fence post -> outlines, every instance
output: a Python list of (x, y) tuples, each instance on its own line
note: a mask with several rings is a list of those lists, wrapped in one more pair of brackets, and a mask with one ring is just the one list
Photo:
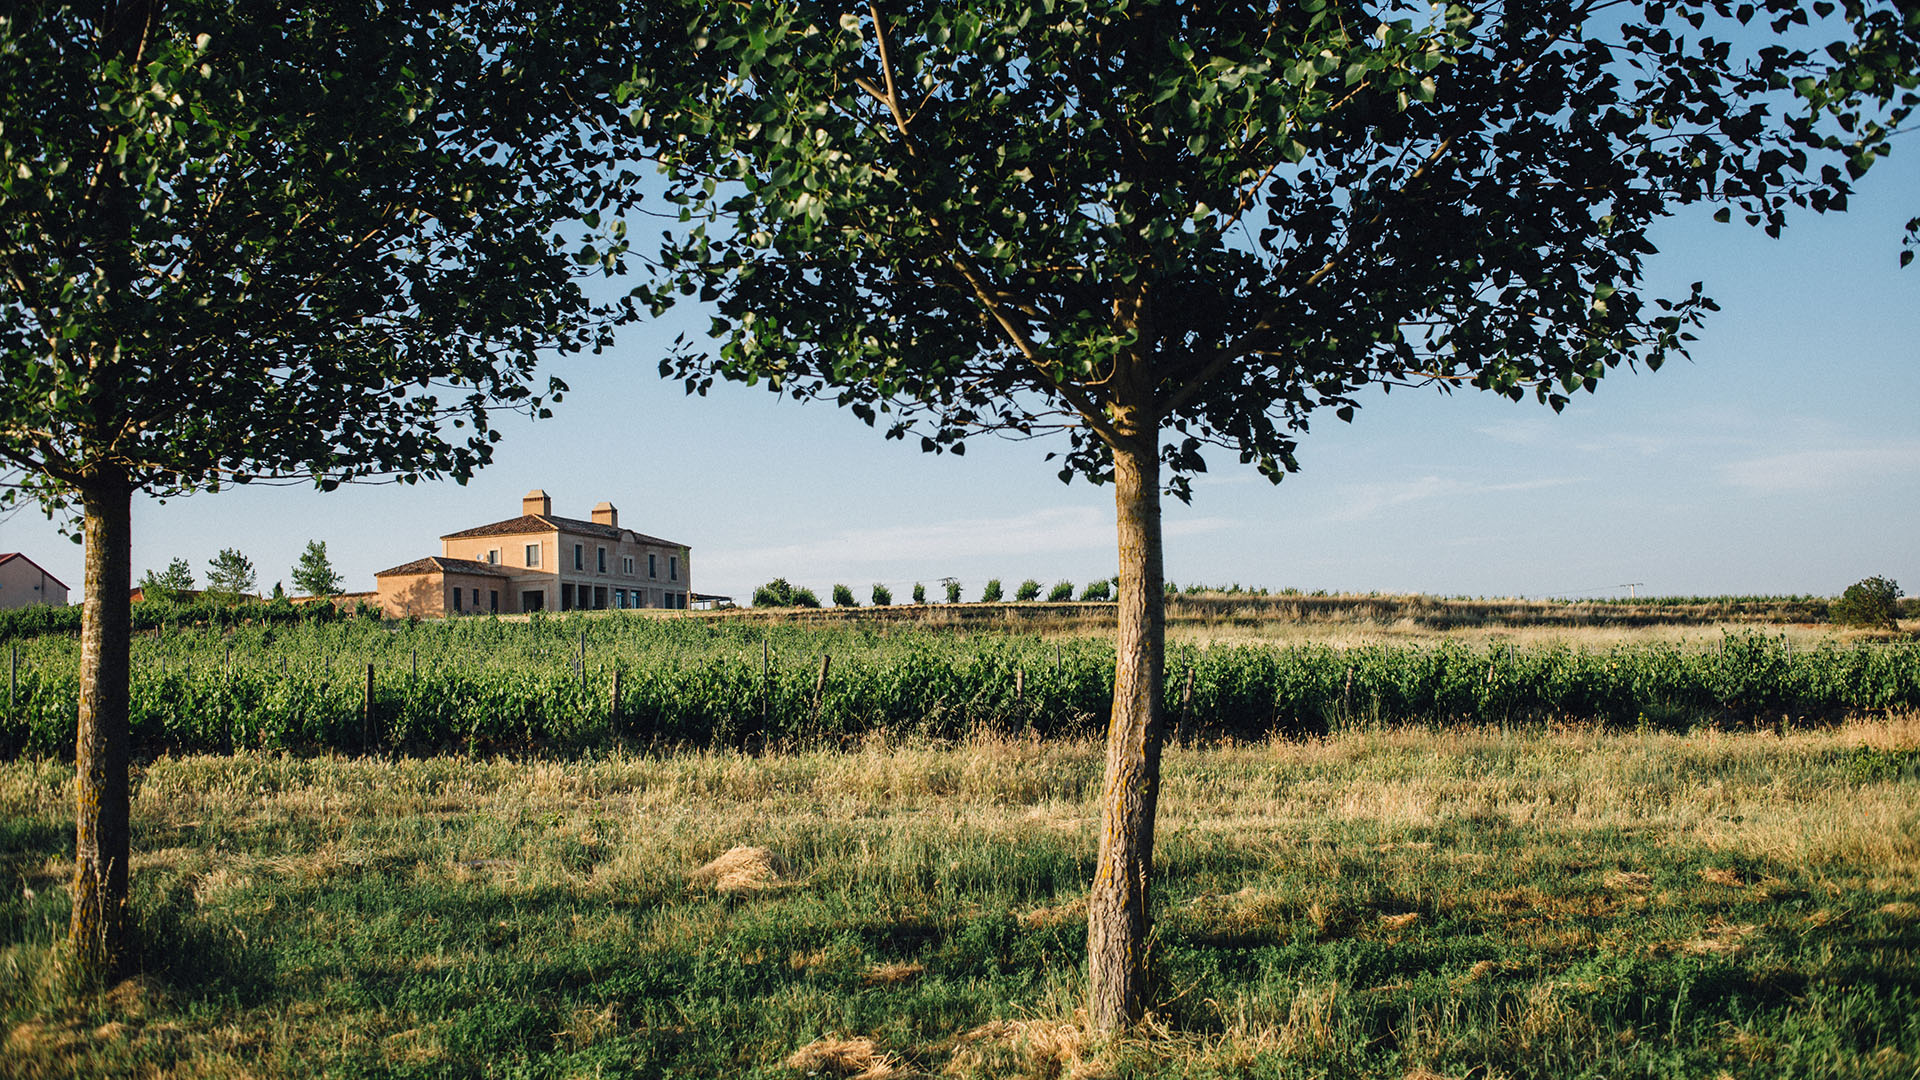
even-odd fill
[(1017, 707), (1024, 704), (1024, 667), (1017, 667), (1015, 673), (1015, 700)]
[(418, 662), (417, 645), (410, 650), (411, 669), (410, 674), (410, 682), (417, 683), (418, 673)]
[(1195, 667), (1191, 662), (1188, 666), (1180, 704), (1179, 731), (1178, 741), (1184, 746), (1191, 738), (1190, 721), (1190, 708), (1195, 686)]
[(371, 753), (375, 742), (374, 715), (375, 665), (369, 661), (366, 668), (363, 696), (363, 753)]
[(824, 688), (830, 665), (830, 653), (823, 652), (821, 665), (816, 682), (812, 708), (814, 719), (818, 719), (823, 704)]

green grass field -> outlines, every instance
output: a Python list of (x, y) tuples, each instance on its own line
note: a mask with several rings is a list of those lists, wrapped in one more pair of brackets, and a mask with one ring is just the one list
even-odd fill
[[(138, 775), (134, 879), (145, 975), (97, 995), (66, 987), (59, 962), (71, 852), (71, 766), (47, 760), (0, 763), (0, 1076), (997, 1077), (1915, 1077), (1920, 1063), (1920, 716), (1785, 734), (1388, 731), (1169, 752), (1161, 814), (1154, 1012), (1138, 1034), (1103, 1044), (1081, 1031), (1086, 896), (1101, 753), (1093, 743), (1010, 738), (886, 744), (758, 757), (728, 751), (549, 762), (256, 756), (159, 758)], [(699, 869), (734, 846), (766, 847), (774, 857), (720, 878)]]

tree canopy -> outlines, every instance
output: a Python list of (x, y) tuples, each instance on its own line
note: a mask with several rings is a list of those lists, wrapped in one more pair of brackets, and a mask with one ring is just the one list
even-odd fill
[(1164, 0), (918, 0), (852, 10), (784, 0), (747, 0), (693, 18), (689, 42), (715, 80), (641, 71), (633, 125), (663, 143), (669, 190), (689, 224), (664, 238), (658, 269), (680, 291), (714, 301), (713, 347), (693, 342), (660, 366), (695, 393), (724, 378), (844, 406), (891, 436), (959, 454), (974, 433), (1062, 434), (1060, 476), (1115, 482), (1121, 574), (1118, 655), (1098, 867), (1088, 908), (1093, 1020), (1103, 1028), (1125, 1022), (1142, 1008), (1164, 671), (1159, 495), (1186, 497), (1210, 447), (1224, 448), (1278, 482), (1317, 413), (1349, 418), (1376, 387), (1477, 388), (1558, 408), (1620, 366), (1656, 368), (1684, 350), (1713, 304), (1702, 288), (1660, 297), (1646, 286), (1653, 225), (1680, 205), (1704, 201), (1776, 233), (1792, 208), (1838, 209), (1916, 104), (1918, 13), (1904, 0), (1734, 4), (1713, 0), (1479, 0), (1421, 9), (1351, 0), (1186, 5)]
[(606, 332), (575, 276), (618, 263), (621, 244), (594, 216), (624, 173), (595, 134), (612, 105), (609, 7), (480, 0), (401, 6), (325, 0), (297, 5), (149, 0), (145, 2), (13, 4), (0, 19), (0, 461), (15, 471), (0, 500), (35, 499), (53, 513), (82, 510), (87, 550), (82, 653), (74, 939), (80, 971), (102, 976), (124, 962), (127, 838), (126, 746), (129, 507), (132, 492), (175, 494), (276, 477), (308, 478), (327, 488), (357, 478), (465, 477), (491, 459), (496, 409), (541, 415), (564, 386), (535, 372), (542, 358), (597, 346)]
[(293, 570), (292, 577), (295, 587), (311, 596), (329, 596), (338, 594), (341, 590), (342, 579), (334, 569), (329, 558), (324, 541), (309, 540)]

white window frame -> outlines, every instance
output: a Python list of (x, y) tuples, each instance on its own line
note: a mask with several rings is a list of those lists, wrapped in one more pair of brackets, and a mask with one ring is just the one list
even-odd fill
[(541, 545), (536, 543), (525, 545), (525, 565), (530, 568), (535, 568), (541, 565)]

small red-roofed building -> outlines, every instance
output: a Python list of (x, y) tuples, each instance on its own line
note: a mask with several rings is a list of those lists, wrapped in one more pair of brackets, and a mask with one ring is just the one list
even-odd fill
[(555, 516), (547, 493), (537, 489), (523, 498), (521, 516), (442, 535), (443, 552), (376, 573), (378, 604), (391, 617), (435, 617), (479, 613), (513, 614), (530, 612), (642, 608), (687, 609), (691, 596), (689, 547), (621, 527), (613, 504), (602, 501), (587, 520)]
[(41, 604), (64, 606), (68, 605), (68, 586), (21, 552), (0, 553), (0, 609), (9, 609)]

